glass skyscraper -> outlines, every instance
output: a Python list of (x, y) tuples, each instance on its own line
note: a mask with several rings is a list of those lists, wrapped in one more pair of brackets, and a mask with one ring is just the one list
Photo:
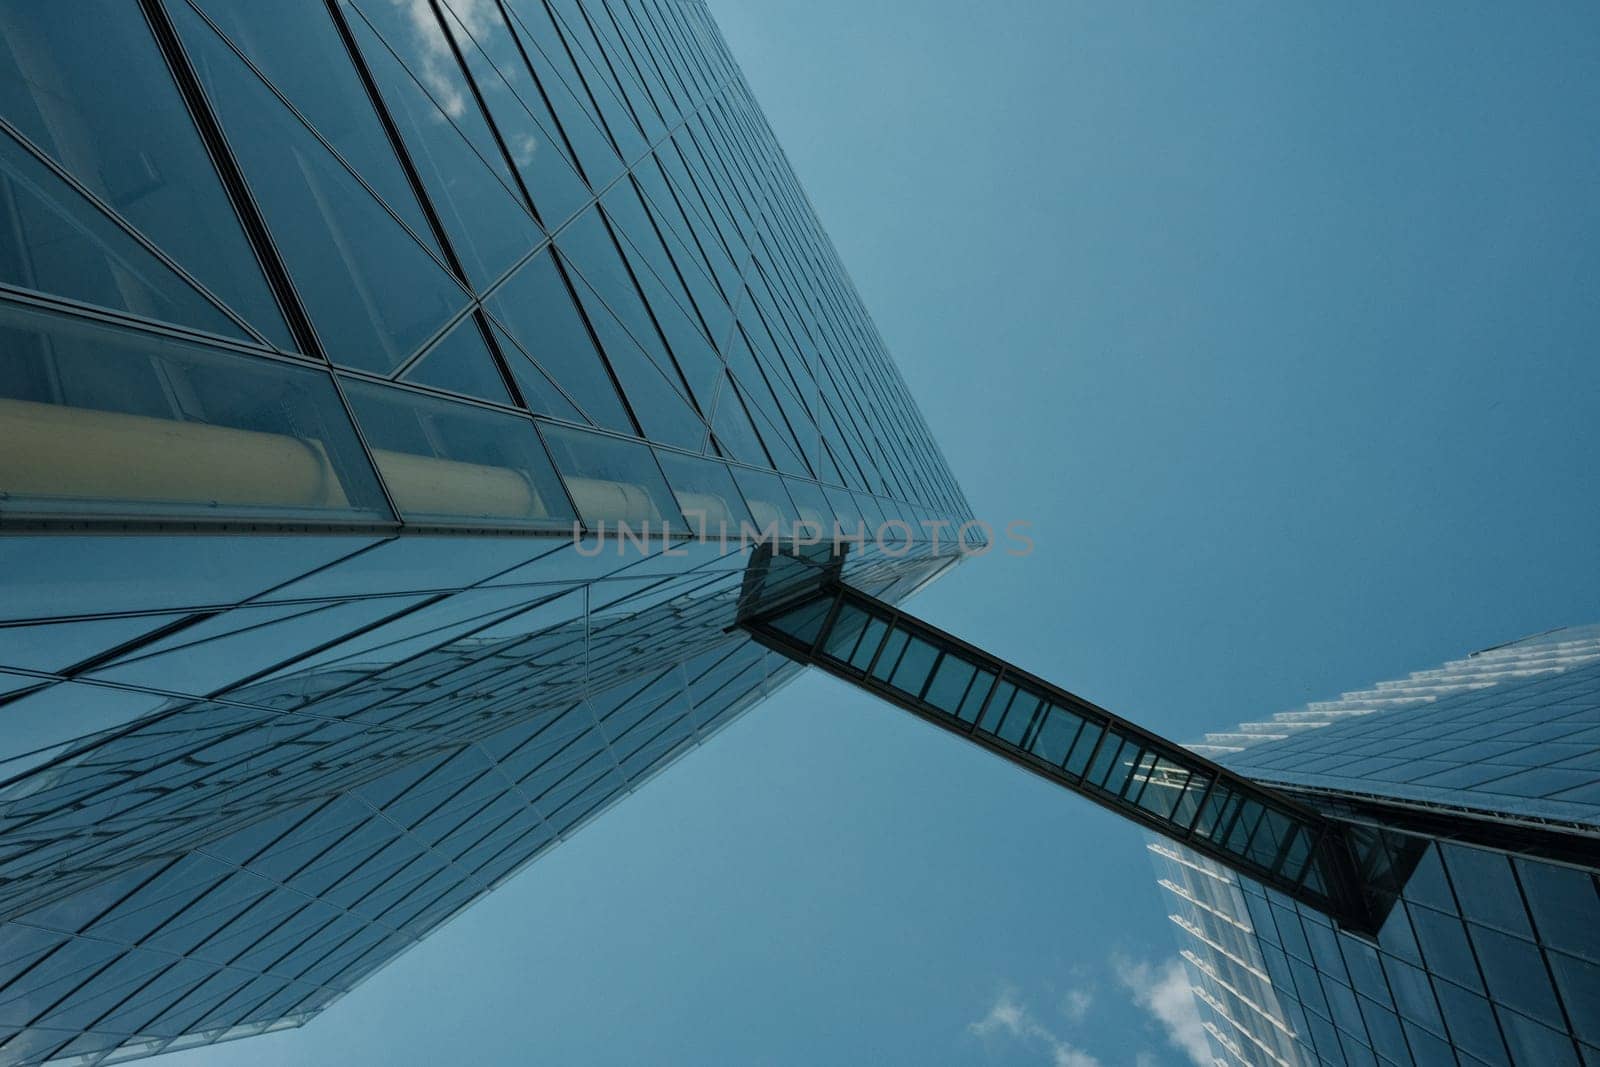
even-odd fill
[(1149, 843), (1216, 1063), (1290, 1067), (1323, 1064), (1477, 1064), (1562, 1067), (1600, 1063), (1600, 903), (1595, 880), (1600, 854), (1600, 625), (1541, 634), (1226, 733), (1189, 747), (1261, 782), (1286, 787), (1347, 809), (1353, 819), (1402, 825), (1427, 847), (1375, 938), (1354, 937), (1311, 909), (1168, 840)]
[(867, 532), (844, 569), (852, 582), (893, 603), (985, 541), (923, 421), (702, 3), (666, 0), (0, 0), (0, 1063), (105, 1063), (300, 1024), (783, 682), (799, 668), (733, 628), (747, 558), (740, 529)]

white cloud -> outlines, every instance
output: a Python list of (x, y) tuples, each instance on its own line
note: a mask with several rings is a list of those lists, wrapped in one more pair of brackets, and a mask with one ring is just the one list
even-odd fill
[(1163, 1027), (1170, 1042), (1201, 1067), (1209, 1067), (1213, 1062), (1209, 1042), (1200, 1017), (1187, 973), (1181, 959), (1174, 958), (1159, 966), (1117, 958), (1111, 962), (1119, 980), (1130, 992), (1136, 1004), (1151, 1014)]
[(1074, 1023), (1080, 1022), (1086, 1018), (1094, 1001), (1094, 991), (1088, 987), (1080, 986), (1069, 989), (1062, 997), (1060, 1003), (1060, 1008), (1063, 1014)]
[(1002, 990), (985, 1018), (968, 1025), (969, 1031), (981, 1037), (1003, 1036), (1037, 1046), (1048, 1055), (1052, 1067), (1103, 1067), (1098, 1059), (1069, 1043), (1038, 1021), (1018, 998), (1015, 990)]

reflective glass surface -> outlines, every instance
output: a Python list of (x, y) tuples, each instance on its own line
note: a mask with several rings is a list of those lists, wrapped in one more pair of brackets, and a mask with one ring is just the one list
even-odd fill
[[(702, 4), (645, 0), (282, 0), (173, 0), (52, 6), (0, 3), (0, 269), (0, 722), (0, 1054), (0, 1063), (108, 1062), (304, 1023), (386, 962), (747, 708), (796, 669), (732, 629), (748, 553), (736, 540), (746, 524), (972, 515)], [(898, 556), (865, 545), (845, 567), (852, 581), (892, 602), (944, 571), (956, 552), (919, 540)], [(616, 522), (652, 523), (651, 542), (618, 545)], [(1045, 751), (1060, 747), (1058, 722), (1039, 733)]]
[[(1333, 1063), (1575, 1065), (1600, 1062), (1600, 939), (1599, 865), (1574, 855), (1561, 862), (1421, 835), (1426, 850), (1377, 936), (1370, 941), (1333, 928), (1316, 912), (1175, 844), (1151, 844), (1203, 1023), (1218, 1056), (1252, 1065)], [(1506, 791), (1502, 778), (1539, 762), (1575, 764), (1569, 748), (1600, 745), (1591, 722), (1600, 703), (1600, 677), (1591, 665), (1600, 653), (1596, 627), (1575, 627), (1510, 644), (1230, 733), (1211, 734), (1199, 749), (1222, 752), (1224, 762), (1325, 789), (1473, 812), (1473, 826), (1502, 825), (1499, 839), (1508, 851), (1528, 842), (1533, 811), (1589, 840), (1600, 825), (1585, 806), (1555, 794), (1536, 797)], [(1428, 789), (1413, 785), (1449, 773), (1455, 785)], [(1489, 765), (1472, 775), (1475, 759)]]

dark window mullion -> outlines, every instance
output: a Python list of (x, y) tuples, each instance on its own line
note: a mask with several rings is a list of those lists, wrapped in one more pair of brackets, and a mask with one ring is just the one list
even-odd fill
[(177, 33), (160, 0), (139, 0), (142, 11), (203, 143), (283, 315), (296, 344), (305, 355), (328, 362), (315, 329), (246, 180)]
[(507, 170), (513, 179), (531, 216), (543, 226), (537, 207), (523, 180), (522, 176), (462, 52), (458, 41), (439, 6), (439, 0), (428, 0), (429, 6), (452, 56), (497, 147)]
[[(461, 261), (453, 246), (394, 119), (383, 100), (375, 78), (367, 64), (336, 0), (325, 0), (325, 6), (411, 189), (453, 276), (469, 292), (473, 291)], [(480, 306), (474, 305), (471, 314), (513, 404), (523, 408), (529, 408), (501, 347)], [(400, 365), (402, 370), (416, 363), (414, 358)], [(450, 39), (449, 30), (441, 26), (441, 31)]]

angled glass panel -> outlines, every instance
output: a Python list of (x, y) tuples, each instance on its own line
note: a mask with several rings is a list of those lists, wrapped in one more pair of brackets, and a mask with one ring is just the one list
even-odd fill
[(889, 684), (914, 696), (919, 696), (928, 679), (928, 675), (938, 656), (938, 648), (918, 638), (911, 638), (888, 680)]
[(527, 54), (553, 112), (575, 152), (581, 168), (591, 188), (601, 189), (623, 171), (622, 163), (601, 121), (593, 103), (542, 0), (505, 0), (513, 28)]
[(511, 400), (475, 316), (468, 314), (404, 375), (404, 380), (488, 400), (510, 406)]
[(1030, 752), (1047, 762), (1059, 765), (1065, 758), (1083, 725), (1083, 720), (1065, 709), (1051, 705), (1045, 710), (1043, 721), (1038, 727), (1030, 746)]
[(0, 225), (9, 236), (0, 246), (0, 282), (241, 339), (250, 339), (226, 314), (5, 132), (0, 130)]
[(538, 371), (558, 383), (594, 425), (632, 434), (634, 426), (617, 394), (606, 365), (576, 305), (564, 276), (549, 251), (541, 251), (495, 292), (486, 305), (517, 343), (518, 351), (505, 353), (519, 384), (527, 373), (519, 361), (534, 360)]
[(799, 515), (782, 479), (771, 473), (734, 466), (732, 473), (742, 492), (760, 530), (776, 529), (780, 537), (789, 538)]
[[(663, 123), (669, 127), (677, 124), (681, 117), (677, 100), (638, 24), (636, 15), (622, 0), (609, 0), (603, 6), (604, 14), (596, 13), (596, 19), (609, 18), (611, 30), (602, 28), (601, 34), (614, 33), (631, 58), (642, 85), (647, 91)], [(652, 141), (659, 139), (652, 131), (646, 131)]]
[(828, 640), (819, 650), (820, 654), (842, 662), (849, 662), (865, 635), (870, 623), (876, 618), (856, 605), (840, 604), (839, 616), (831, 628)]
[(0, 627), (0, 666), (55, 672), (115, 649), (147, 633), (170, 625), (186, 617), (180, 615), (155, 615)]
[(541, 430), (549, 444), (550, 450), (586, 525), (595, 528), (601, 519), (638, 525), (648, 521), (659, 534), (662, 521), (670, 522), (678, 534), (689, 530), (678, 509), (650, 449), (640, 443), (553, 424), (541, 424)]
[(592, 33), (588, 20), (577, 4), (560, 0), (552, 0), (546, 3), (554, 16), (555, 23), (568, 45), (568, 50), (605, 121), (606, 126), (625, 161), (631, 161), (639, 157), (647, 147), (639, 121), (617, 85), (617, 75)]
[(730, 457), (740, 462), (770, 469), (774, 464), (750, 420), (745, 404), (731, 375), (724, 374), (718, 391), (712, 424), (718, 446)]
[(817, 484), (808, 480), (785, 478), (784, 482), (791, 498), (795, 503), (802, 521), (812, 525), (821, 539), (831, 543), (835, 533), (835, 521), (832, 507)]
[(708, 409), (714, 397), (714, 388), (723, 369), (723, 363), (705, 336), (703, 327), (681, 303), (669, 294), (666, 287), (639, 259), (631, 244), (625, 246), (626, 257), (634, 266), (641, 289), (679, 370), (689, 384), (691, 394), (703, 409)]
[(633, 182), (624, 180), (617, 183), (606, 192), (601, 201), (603, 208), (621, 234), (625, 249), (630, 249), (639, 257), (641, 265), (664, 285), (671, 298), (690, 315), (694, 314), (693, 305), (681, 281), (678, 266), (662, 241)]
[(542, 239), (543, 232), (520, 200), (520, 191), (455, 58), (449, 38), (426, 5), (403, 8), (383, 0), (355, 5), (347, 20), (428, 191), (430, 199), (472, 284), (482, 291)]
[(719, 274), (712, 269), (708, 254), (723, 255), (720, 246), (708, 253), (681, 208), (679, 200), (654, 155), (640, 161), (631, 171), (641, 190), (650, 215), (661, 223), (674, 257), (708, 324), (712, 326), (712, 338), (720, 340), (732, 318), (729, 306), (732, 302), (732, 293), (738, 291), (738, 270), (732, 263), (722, 263), (722, 275), (733, 277), (732, 292), (721, 288)]
[(553, 229), (583, 207), (591, 197), (569, 157), (559, 127), (545, 103), (542, 92), (529, 69), (517, 39), (501, 17), (499, 6), (462, 0), (449, 0), (441, 5), (451, 31), (493, 119), (545, 225)]
[[(681, 379), (672, 368), (649, 355), (597, 291), (578, 273), (571, 276), (581, 304), (631, 407), (648, 439), (688, 450), (698, 451), (704, 443), (707, 429), (681, 390)], [(655, 342), (660, 353), (659, 338), (656, 334)]]
[[(683, 387), (676, 366), (664, 343), (655, 319), (646, 303), (602, 213), (591, 209), (577, 217), (556, 236), (557, 245), (623, 326), (638, 346), (677, 388)], [(708, 373), (703, 362), (695, 362), (697, 375)]]
[(725, 530), (730, 538), (737, 538), (742, 523), (753, 522), (753, 518), (726, 465), (715, 460), (701, 459), (659, 449), (656, 454), (679, 505), (691, 529), (708, 538), (719, 538)]
[(255, 0), (191, 0), (311, 126), (422, 242), (439, 251), (431, 229), (323, 0), (279, 0), (267, 5)]
[(74, 5), (0, 4), (0, 114), (224, 301), (273, 344), (292, 348), (286, 325), (148, 27), (136, 6), (109, 0), (89, 0)]
[(268, 224), (327, 353), (332, 361), (378, 372), (389, 372), (415, 351), (466, 303), (466, 294), (408, 230), (282, 104), (212, 28), (181, 0), (166, 0), (174, 22)]
[(351, 379), (345, 387), (389, 492), (404, 518), (421, 520), (472, 519), (534, 523), (571, 521), (572, 511), (530, 422), (522, 418)]
[(663, 105), (658, 103), (646, 85), (646, 78), (639, 67), (634, 47), (625, 42), (613, 17), (604, 3), (585, 9), (575, 3), (564, 3), (559, 9), (569, 22), (578, 17), (585, 17), (598, 45), (597, 59), (605, 63), (616, 74), (612, 83), (620, 88), (620, 96), (628, 103), (642, 130), (646, 141), (653, 142), (664, 136), (667, 128), (660, 111)]
[(543, 414), (577, 423), (593, 424), (591, 420), (577, 407), (570, 396), (536, 363), (519, 346), (495, 320), (487, 319), (494, 337), (522, 396), (523, 406), (536, 414)]
[(236, 628), (232, 633), (150, 654), (137, 654), (93, 671), (91, 678), (171, 689), (183, 692), (209, 693), (295, 658), (302, 653), (373, 624), (420, 602), (418, 597), (374, 597), (325, 606), (281, 621), (275, 609), (241, 608), (229, 613)]
[(11, 497), (0, 510), (92, 510), (299, 515), (387, 515), (377, 485), (330, 379), (322, 371), (232, 353), (0, 302), (0, 438), (0, 487)]

